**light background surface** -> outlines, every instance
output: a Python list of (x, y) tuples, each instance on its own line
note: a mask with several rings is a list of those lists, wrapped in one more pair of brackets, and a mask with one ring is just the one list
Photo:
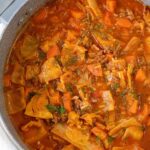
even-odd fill
[(0, 150), (17, 150), (9, 140), (7, 136), (4, 132), (1, 126), (0, 127)]

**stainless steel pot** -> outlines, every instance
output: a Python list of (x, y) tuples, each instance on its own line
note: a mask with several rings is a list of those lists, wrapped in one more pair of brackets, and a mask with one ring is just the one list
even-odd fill
[[(49, 0), (12, 0), (13, 2), (9, 7), (0, 17), (0, 124), (7, 135), (11, 142), (15, 145), (16, 149), (20, 150), (27, 149), (27, 148), (23, 142), (21, 141), (16, 132), (9, 119), (7, 112), (5, 108), (5, 103), (3, 89), (3, 78), (4, 66), (6, 62), (9, 51), (14, 41), (16, 36), (20, 29), (29, 17), (38, 9), (45, 4), (46, 1), (51, 1)], [(145, 3), (150, 5), (150, 0), (144, 0)], [(2, 0), (4, 1), (6, 0)]]

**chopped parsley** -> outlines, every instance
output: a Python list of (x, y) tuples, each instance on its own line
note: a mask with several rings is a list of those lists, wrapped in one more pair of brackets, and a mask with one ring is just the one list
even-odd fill
[(104, 28), (104, 25), (100, 23), (98, 23), (93, 26), (93, 30), (99, 31), (100, 30)]
[(131, 94), (133, 97), (134, 98), (137, 100), (139, 99), (139, 95), (133, 90), (132, 89)]
[(142, 131), (145, 131), (146, 129), (146, 127), (144, 126), (142, 126), (140, 127)]
[(39, 59), (43, 59), (42, 60), (46, 58), (46, 54), (42, 51), (40, 49), (39, 54)]
[(84, 18), (83, 18), (82, 22), (89, 25), (90, 23), (91, 25), (92, 17), (90, 13), (87, 13), (86, 17)]
[(100, 34), (99, 34), (103, 41), (104, 39), (105, 41), (109, 39), (108, 34), (104, 32), (100, 32)]
[(113, 46), (113, 50), (118, 51), (120, 48), (120, 42), (119, 41), (115, 41)]
[(128, 93), (128, 90), (126, 89), (124, 90), (120, 93), (120, 96), (123, 97)]
[(95, 92), (95, 89), (93, 87), (89, 87), (90, 92), (93, 93)]
[(114, 83), (112, 86), (112, 90), (116, 91), (120, 86), (119, 83)]
[(77, 62), (78, 58), (77, 56), (71, 56), (66, 63), (66, 66), (70, 66), (75, 64)]
[(45, 107), (51, 112), (57, 112), (58, 110), (57, 106), (51, 105), (49, 104)]
[(97, 142), (101, 140), (100, 139), (97, 135), (96, 137), (96, 140)]
[(61, 58), (59, 54), (58, 56), (55, 56), (56, 60), (61, 67), (62, 65)]
[(39, 93), (32, 91), (31, 93), (30, 91), (27, 97), (28, 100), (31, 100), (33, 96), (40, 94)]
[(73, 91), (73, 87), (71, 83), (66, 83), (65, 88), (66, 86), (66, 90), (72, 92)]
[(64, 107), (65, 106), (60, 106), (58, 109), (58, 113), (61, 115), (65, 113), (66, 111)]
[(65, 106), (56, 106), (48, 104), (47, 106), (46, 104), (46, 108), (51, 112), (56, 112), (61, 115), (65, 113), (66, 111), (64, 107)]
[(108, 141), (110, 144), (116, 139), (114, 137), (110, 136), (108, 136)]
[(86, 93), (87, 92), (86, 87), (82, 87), (81, 89), (83, 93)]

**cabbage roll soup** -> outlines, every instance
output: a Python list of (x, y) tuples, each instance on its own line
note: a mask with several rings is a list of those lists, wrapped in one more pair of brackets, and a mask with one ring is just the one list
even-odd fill
[(16, 39), (13, 45), (5, 68), (4, 81), (4, 89), (8, 113), (13, 124), (21, 138), (31, 150), (150, 150), (150, 7), (146, 6), (141, 2), (137, 0), (56, 0), (51, 3), (49, 2), (36, 13), (26, 24)]

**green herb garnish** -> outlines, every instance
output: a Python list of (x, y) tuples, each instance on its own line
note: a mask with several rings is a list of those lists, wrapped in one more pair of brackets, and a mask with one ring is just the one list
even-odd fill
[(94, 93), (95, 91), (95, 89), (91, 87), (89, 89), (91, 93)]
[(146, 130), (145, 126), (142, 126), (140, 127), (142, 131), (145, 131)]
[(71, 56), (66, 63), (66, 66), (70, 66), (75, 64), (77, 62), (78, 58), (77, 56)]
[(97, 23), (99, 24), (95, 24), (93, 27), (93, 31), (94, 30), (98, 31), (104, 28), (104, 25), (100, 23)]
[(42, 60), (46, 58), (46, 54), (42, 51), (40, 49), (39, 54), (39, 59), (43, 59)]
[(46, 104), (46, 108), (51, 112), (56, 112), (61, 115), (65, 113), (66, 111), (64, 107), (65, 106), (56, 106), (48, 104), (47, 106)]
[(110, 136), (108, 136), (108, 141), (110, 144), (116, 139), (114, 137)]
[(55, 56), (55, 58), (59, 65), (62, 66), (61, 58), (59, 54), (58, 56)]
[(113, 45), (113, 50), (118, 51), (121, 47), (120, 46), (120, 42), (119, 41), (115, 41)]
[(33, 92), (29, 92), (29, 95), (28, 93), (27, 99), (31, 100), (33, 96), (40, 94), (39, 93), (32, 91)]
[(119, 83), (114, 83), (112, 86), (112, 90), (116, 91), (120, 86)]
[(96, 137), (96, 141), (99, 142), (100, 140), (100, 139), (97, 135)]
[(135, 98), (137, 101), (139, 99), (139, 95), (133, 90), (132, 92), (131, 90), (131, 93), (134, 99)]
[(86, 87), (82, 87), (81, 89), (83, 93), (86, 93)]
[(58, 113), (61, 115), (65, 113), (66, 111), (64, 107), (62, 106), (61, 105), (58, 109)]
[(66, 83), (65, 87), (66, 85), (66, 90), (72, 92), (73, 91), (73, 87), (71, 83)]
[(91, 14), (89, 13), (88, 12), (85, 18), (83, 18), (82, 22), (86, 24), (91, 24), (92, 18)]
[(99, 34), (103, 41), (104, 40), (108, 40), (109, 38), (108, 34), (104, 32), (100, 32)]
[(120, 96), (123, 97), (128, 93), (128, 90), (126, 89), (124, 90), (120, 93)]
[(57, 106), (51, 105), (49, 104), (45, 107), (51, 112), (58, 112), (58, 110)]

